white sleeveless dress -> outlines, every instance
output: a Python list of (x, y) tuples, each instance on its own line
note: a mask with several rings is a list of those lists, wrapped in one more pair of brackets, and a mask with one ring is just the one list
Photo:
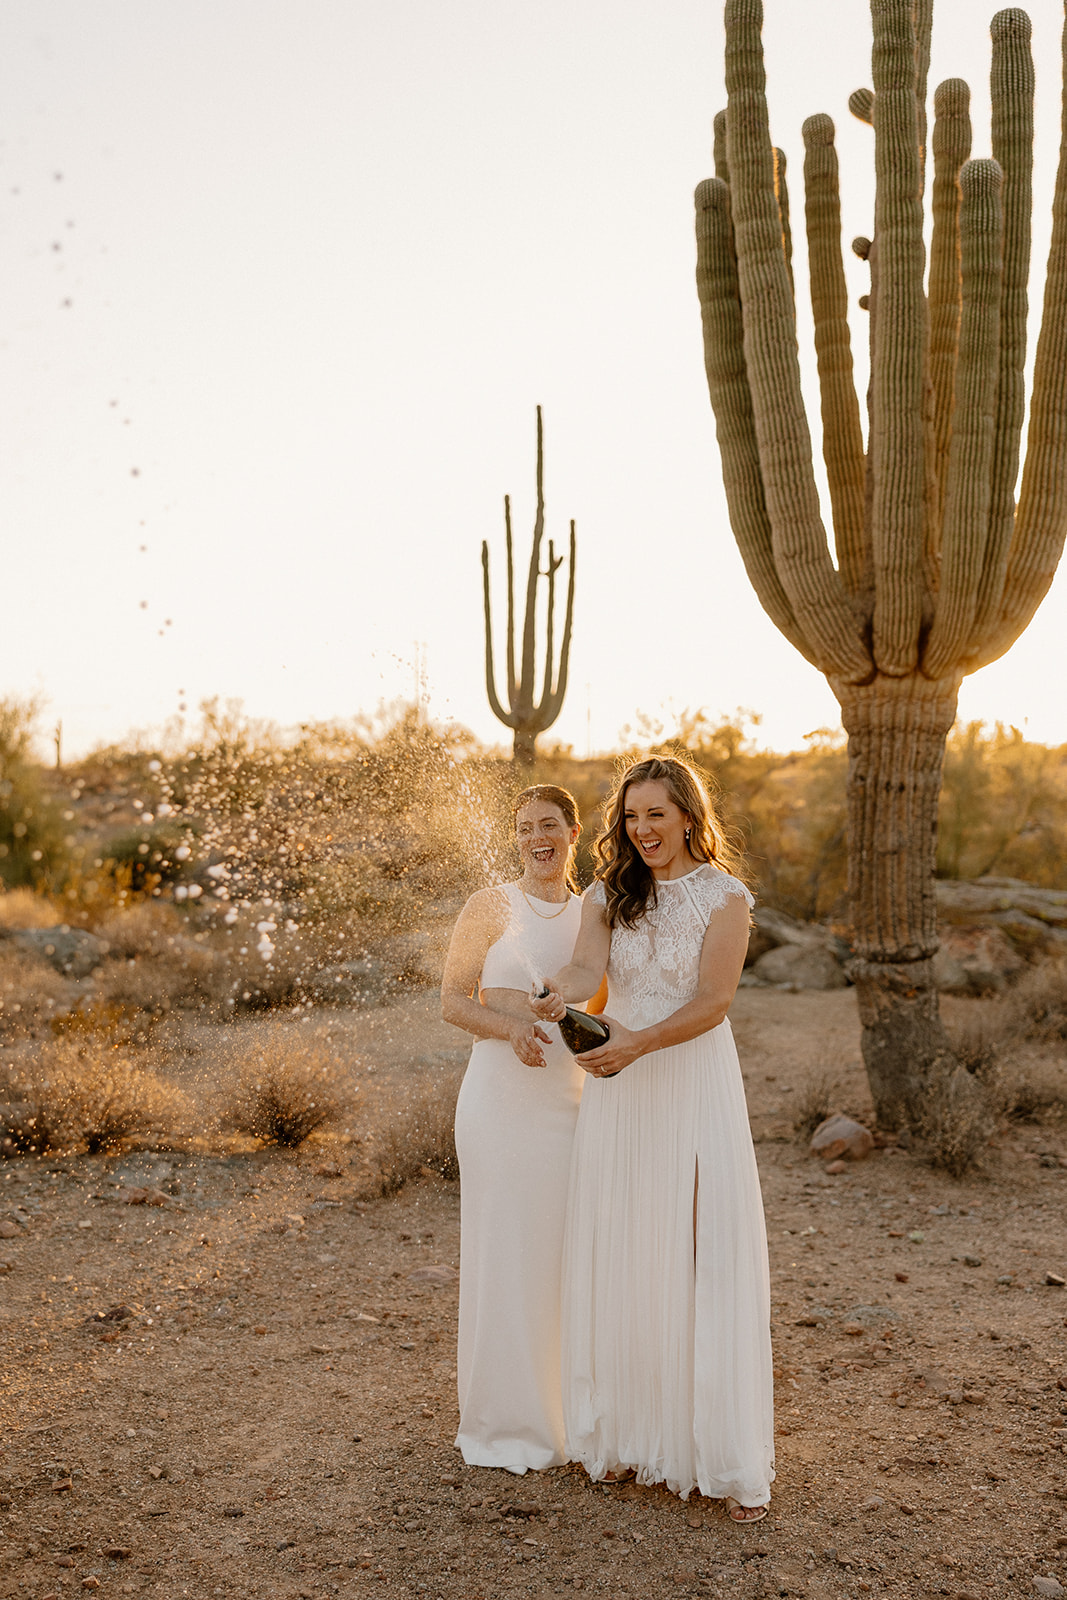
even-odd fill
[[(769, 1322), (769, 1279), (763, 1209), (741, 1074), (728, 1020), (701, 1037), (640, 1057), (617, 1075), (585, 1084), (575, 1144), (564, 1256), (563, 1321), (563, 1386), (567, 1452), (597, 1480), (617, 1468), (632, 1467), (643, 1484), (663, 1483), (685, 1499), (696, 1486), (708, 1498), (734, 1497), (748, 1506), (767, 1502), (773, 1477), (773, 1382)], [(658, 901), (633, 929), (612, 930), (606, 1014), (635, 1029), (661, 1021), (696, 993), (701, 944), (709, 919), (732, 895), (752, 899), (741, 882), (704, 864), (685, 877), (657, 884)], [(588, 891), (604, 903), (602, 884)]]
[[(461, 1235), (458, 1370), (460, 1425), (456, 1443), (468, 1465), (503, 1468), (519, 1474), (564, 1462), (560, 1366), (560, 1284), (564, 1219), (574, 1133), (584, 1076), (552, 1025), (543, 1025), (555, 1042), (544, 1046), (545, 1069), (524, 1066), (505, 1040), (476, 1040), (458, 1097), (455, 1132), (461, 1175)], [(550, 975), (570, 961), (580, 922), (580, 900), (574, 896), (560, 915), (553, 904), (535, 899), (539, 917), (524, 900), (516, 884), (509, 884), (510, 927), (488, 951), (481, 978), (482, 988), (530, 989), (531, 973)]]

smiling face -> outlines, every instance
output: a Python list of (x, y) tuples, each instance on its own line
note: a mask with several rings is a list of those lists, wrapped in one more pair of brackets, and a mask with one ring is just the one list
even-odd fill
[(681, 809), (671, 797), (666, 784), (658, 779), (632, 783), (626, 790), (624, 812), (626, 834), (638, 855), (648, 866), (654, 877), (667, 879), (683, 875), (691, 869), (695, 860), (690, 854), (684, 833), (691, 821), (688, 813)]
[(559, 899), (564, 888), (570, 851), (580, 832), (579, 827), (569, 827), (561, 808), (555, 803), (535, 798), (520, 808), (515, 817), (516, 839), (523, 868), (522, 885), (532, 895), (548, 899)]

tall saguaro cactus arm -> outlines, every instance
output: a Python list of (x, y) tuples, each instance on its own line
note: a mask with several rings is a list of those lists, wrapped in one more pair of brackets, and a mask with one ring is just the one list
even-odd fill
[[(556, 574), (564, 559), (555, 555), (554, 542), (549, 541), (547, 570), (541, 571), (541, 549), (544, 536), (543, 447), (542, 413), (537, 407), (536, 510), (525, 600), (521, 654), (516, 672), (514, 570), (510, 498), (505, 496), (505, 517), (507, 568), (507, 707), (496, 690), (493, 646), (488, 542), (482, 542), (483, 603), (485, 634), (485, 661), (487, 696), (494, 715), (514, 733), (514, 759), (527, 766), (534, 760), (536, 736), (555, 723), (563, 704), (567, 685), (574, 605), (576, 536), (574, 520), (570, 523), (568, 591), (559, 660), (555, 665), (554, 640)], [(545, 668), (540, 698), (535, 695), (537, 612), (540, 579), (547, 579), (547, 611)]]
[(727, 156), (730, 178), (730, 198), (743, 317), (743, 342), (775, 562), (782, 585), (802, 634), (837, 673), (863, 673), (867, 666), (854, 615), (829, 557), (814, 476), (810, 435), (802, 399), (791, 286), (782, 245), (780, 212), (774, 182), (774, 156), (769, 134), (760, 30), (763, 10), (758, 0), (727, 0)]
[[(976, 667), (1003, 654), (1027, 626), (1050, 585), (1063, 550), (1067, 521), (1067, 98), (1065, 94), (1042, 322), (1036, 353), (1027, 450), (1003, 590), (994, 627), (977, 648)], [(1063, 69), (1067, 85), (1067, 20), (1062, 43)]]

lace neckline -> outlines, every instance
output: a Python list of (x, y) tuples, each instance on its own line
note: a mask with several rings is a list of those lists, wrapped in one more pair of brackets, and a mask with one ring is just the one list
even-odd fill
[(657, 889), (665, 884), (682, 883), (699, 874), (703, 869), (711, 866), (713, 864), (706, 862), (699, 862), (692, 870), (677, 877), (668, 879), (655, 879)]

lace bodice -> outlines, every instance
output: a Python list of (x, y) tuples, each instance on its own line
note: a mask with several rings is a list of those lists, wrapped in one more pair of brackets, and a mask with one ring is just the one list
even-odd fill
[[(690, 1001), (696, 994), (702, 943), (710, 917), (733, 896), (744, 897), (750, 909), (755, 902), (741, 881), (705, 863), (685, 877), (657, 882), (657, 901), (632, 929), (617, 925), (613, 930), (607, 971), (609, 990), (606, 1011), (627, 1027), (642, 1028), (660, 1021)], [(588, 891), (595, 904), (606, 905), (605, 887), (598, 882)]]

